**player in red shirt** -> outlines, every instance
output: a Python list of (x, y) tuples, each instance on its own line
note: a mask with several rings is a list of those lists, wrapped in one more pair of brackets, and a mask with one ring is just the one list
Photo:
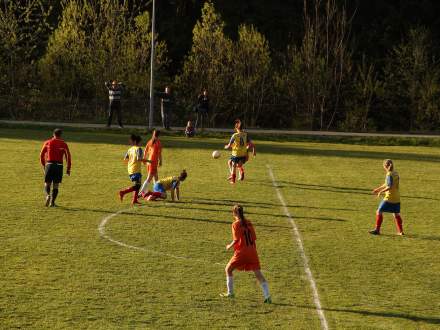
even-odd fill
[[(45, 175), (46, 206), (54, 207), (56, 198), (57, 198), (59, 185), (62, 181), (63, 173), (63, 160), (66, 159), (67, 165), (66, 175), (70, 175), (71, 167), (71, 155), (67, 144), (61, 139), (62, 131), (61, 129), (55, 129), (53, 133), (53, 138), (50, 139), (44, 142), (40, 155), (40, 162), (43, 167), (43, 171)], [(52, 183), (53, 185), (52, 195), (50, 194)]]
[(227, 293), (220, 296), (225, 297), (234, 298), (233, 285), (233, 270), (246, 271), (253, 271), (262, 288), (264, 297), (264, 303), (272, 303), (267, 282), (260, 269), (260, 265), (258, 255), (256, 248), (256, 235), (252, 223), (244, 217), (244, 212), (242, 206), (236, 204), (233, 208), (233, 214), (234, 220), (232, 227), (233, 241), (225, 247), (228, 250), (234, 247), (234, 254), (227, 265), (225, 269), (227, 280)]
[(161, 141), (159, 140), (160, 132), (159, 130), (154, 130), (151, 139), (147, 143), (144, 152), (144, 162), (147, 163), (147, 177), (142, 186), (139, 192), (139, 198), (140, 196), (144, 197), (146, 191), (149, 183), (153, 178), (155, 184), (158, 180), (158, 167), (162, 165), (162, 150)]

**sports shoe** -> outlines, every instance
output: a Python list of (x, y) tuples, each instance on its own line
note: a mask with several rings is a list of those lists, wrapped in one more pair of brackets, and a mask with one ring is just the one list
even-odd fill
[(57, 205), (52, 201), (49, 206), (50, 207), (57, 207)]
[(234, 297), (235, 299), (235, 295), (234, 294), (224, 293), (220, 293), (220, 297), (233, 299)]
[(266, 304), (271, 304), (272, 302), (271, 297), (269, 297), (265, 299), (264, 302)]
[(402, 232), (398, 232), (397, 235), (400, 236), (404, 236), (404, 233)]
[(380, 235), (380, 232), (379, 231), (375, 229), (376, 230), (373, 230), (369, 231), (370, 234), (375, 235)]
[(47, 208), (50, 204), (50, 199), (51, 199), (50, 195), (47, 195), (46, 198), (45, 205)]

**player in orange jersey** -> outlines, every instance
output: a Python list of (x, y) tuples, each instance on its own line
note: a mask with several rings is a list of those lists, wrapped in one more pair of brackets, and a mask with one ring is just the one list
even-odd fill
[(227, 265), (225, 269), (227, 280), (227, 293), (220, 295), (224, 297), (234, 298), (233, 283), (233, 270), (246, 271), (253, 271), (262, 288), (264, 297), (264, 303), (272, 303), (267, 282), (260, 269), (260, 265), (258, 255), (256, 248), (256, 235), (252, 223), (244, 217), (244, 212), (242, 206), (236, 204), (233, 208), (233, 214), (234, 220), (232, 227), (233, 241), (225, 247), (228, 250), (234, 247), (234, 254)]
[(142, 186), (139, 193), (139, 197), (144, 196), (148, 186), (149, 182), (154, 178), (154, 183), (158, 181), (158, 167), (162, 165), (162, 149), (161, 142), (159, 138), (160, 134), (160, 130), (153, 130), (152, 138), (148, 141), (144, 150), (144, 154), (143, 158), (145, 163), (147, 163), (147, 177)]

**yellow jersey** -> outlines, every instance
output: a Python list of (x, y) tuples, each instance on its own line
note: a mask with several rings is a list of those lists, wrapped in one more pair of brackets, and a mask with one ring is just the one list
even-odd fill
[(127, 171), (128, 169), (128, 174), (131, 175), (137, 173), (141, 173), (141, 168), (143, 156), (143, 152), (141, 147), (137, 146), (132, 146), (127, 152), (124, 159), (128, 160)]
[(167, 177), (158, 181), (158, 183), (162, 185), (162, 186), (165, 190), (169, 190), (177, 188), (179, 184), (178, 178), (173, 176), (169, 177)]
[(391, 188), (385, 194), (384, 200), (390, 203), (400, 203), (400, 197), (399, 188), (400, 180), (399, 175), (397, 172), (393, 171), (394, 172), (388, 172), (386, 176), (385, 183), (388, 188)]
[(246, 157), (248, 152), (247, 147), (249, 142), (248, 139), (247, 133), (243, 132), (238, 132), (233, 134), (230, 140), (230, 143), (232, 147), (232, 156), (239, 157)]

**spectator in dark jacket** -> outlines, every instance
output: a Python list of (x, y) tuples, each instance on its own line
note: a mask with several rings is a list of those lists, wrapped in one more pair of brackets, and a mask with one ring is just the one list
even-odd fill
[(123, 128), (122, 120), (121, 105), (121, 98), (124, 86), (120, 81), (119, 83), (115, 80), (111, 81), (113, 82), (108, 81), (104, 83), (107, 88), (109, 93), (109, 101), (108, 118), (107, 127), (110, 127), (112, 122), (113, 113), (116, 112), (118, 123), (120, 128)]
[(171, 90), (169, 86), (165, 86), (165, 91), (160, 93), (156, 93), (157, 96), (161, 98), (161, 113), (163, 125), (163, 128), (169, 130), (170, 128), (170, 117), (171, 109), (173, 105), (173, 97), (171, 93)]
[(197, 104), (195, 111), (197, 116), (195, 126), (197, 128), (200, 121), (200, 127), (203, 131), (204, 125), (203, 126), (204, 121), (204, 118), (208, 119), (209, 107), (209, 100), (207, 90), (205, 89), (200, 95), (199, 93)]

